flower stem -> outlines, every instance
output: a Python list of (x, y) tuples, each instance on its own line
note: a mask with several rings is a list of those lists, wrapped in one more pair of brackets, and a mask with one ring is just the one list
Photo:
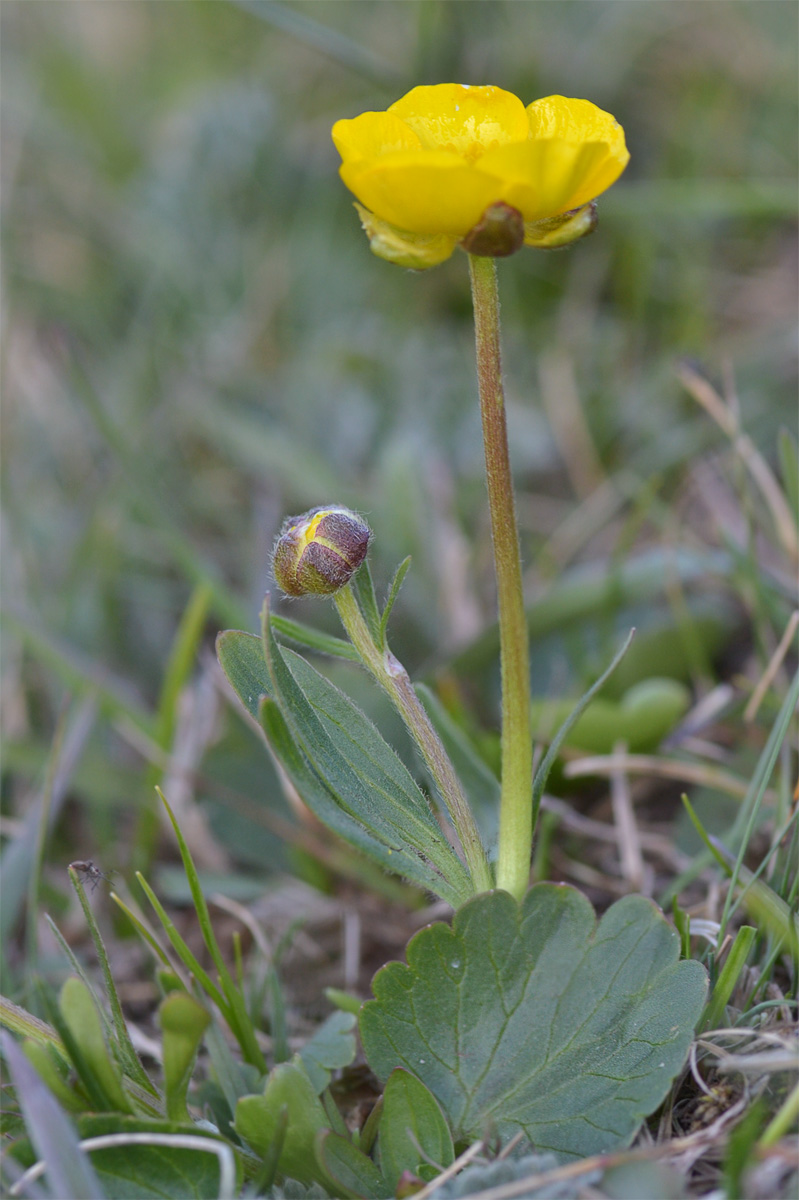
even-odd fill
[(349, 583), (335, 594), (334, 598), (343, 626), (364, 664), (387, 693), (419, 749), (445, 803), (459, 838), (476, 893), (489, 890), (494, 886), (491, 872), (475, 821), (447, 753), (415, 691), (407, 672), (386, 645), (381, 649), (374, 641)]
[(502, 777), (497, 884), (520, 900), (529, 880), (532, 839), (532, 745), (530, 711), (530, 677), (528, 631), (523, 599), (520, 553), (509, 455), (501, 365), (499, 307), (495, 260), (490, 257), (469, 255), (475, 326), (477, 367), (498, 600), (502, 691), (502, 722), (501, 745)]

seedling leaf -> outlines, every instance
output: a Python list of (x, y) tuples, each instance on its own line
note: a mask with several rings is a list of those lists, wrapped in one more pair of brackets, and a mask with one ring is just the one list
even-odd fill
[(418, 1078), (399, 1067), (389, 1077), (383, 1097), (383, 1111), (379, 1132), (379, 1149), (381, 1169), (393, 1193), (403, 1172), (409, 1171), (417, 1176), (422, 1164), (431, 1163), (442, 1169), (454, 1162), (454, 1149), (450, 1132), (437, 1100)]
[(331, 1071), (348, 1066), (353, 1062), (356, 1052), (355, 1036), (352, 1031), (356, 1024), (356, 1017), (352, 1012), (338, 1012), (330, 1015), (298, 1052), (308, 1075), (319, 1094), (329, 1085)]
[(393, 1193), (372, 1161), (349, 1141), (340, 1135), (329, 1131), (322, 1131), (317, 1135), (315, 1148), (321, 1177), (333, 1181), (332, 1195), (350, 1200), (379, 1200), (390, 1197)]

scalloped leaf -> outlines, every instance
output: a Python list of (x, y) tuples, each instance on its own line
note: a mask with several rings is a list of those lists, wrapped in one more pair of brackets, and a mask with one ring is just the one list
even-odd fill
[(479, 895), (456, 912), (451, 927), (439, 922), (421, 931), (407, 946), (408, 965), (393, 962), (377, 973), (373, 985), (375, 998), (364, 1005), (359, 1023), (368, 1063), (383, 1081), (400, 1065), (421, 1080), (437, 1099), (457, 1140), (479, 1138), (492, 1126), (505, 1142), (521, 1130), (538, 1151), (552, 1151), (563, 1161), (629, 1145), (643, 1119), (660, 1104), (683, 1063), (706, 997), (708, 979), (699, 963), (679, 960), (679, 937), (652, 902), (634, 895), (614, 904), (597, 924), (590, 902), (572, 887), (541, 883), (530, 890), (520, 907), (506, 892)]

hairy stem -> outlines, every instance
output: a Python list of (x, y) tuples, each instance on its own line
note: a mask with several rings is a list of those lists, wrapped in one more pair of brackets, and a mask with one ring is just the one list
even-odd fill
[(495, 259), (469, 254), (475, 325), (477, 367), (498, 600), (502, 689), (502, 722), (501, 745), (502, 777), (497, 885), (520, 899), (528, 884), (533, 831), (532, 824), (532, 745), (530, 715), (530, 677), (528, 631), (523, 599), (520, 554), (509, 456), (501, 365), (499, 309)]
[(349, 584), (335, 594), (334, 599), (345, 630), (365, 665), (386, 692), (399, 713), (421, 753), (452, 819), (476, 892), (489, 890), (494, 886), (491, 872), (474, 819), (447, 753), (415, 691), (406, 670), (389, 649), (376, 646)]

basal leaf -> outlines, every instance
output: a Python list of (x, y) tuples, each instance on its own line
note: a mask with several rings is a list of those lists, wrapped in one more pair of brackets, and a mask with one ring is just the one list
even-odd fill
[(330, 1194), (349, 1200), (380, 1200), (393, 1194), (374, 1163), (348, 1140), (340, 1135), (329, 1131), (322, 1131), (317, 1135), (315, 1149), (321, 1177), (334, 1184)]
[(479, 1137), (493, 1125), (504, 1142), (523, 1130), (537, 1151), (552, 1151), (564, 1160), (601, 1152), (630, 1143), (643, 1118), (658, 1107), (685, 1058), (708, 986), (703, 968), (696, 962), (679, 962), (679, 938), (653, 903), (641, 897), (626, 897), (612, 906), (597, 925), (590, 903), (571, 887), (540, 883), (529, 891), (521, 907), (505, 892), (477, 896), (454, 915), (452, 928), (439, 922), (420, 932), (408, 945), (408, 965), (393, 963), (379, 971), (373, 983), (375, 998), (362, 1009), (360, 1027), (368, 1062), (382, 1080), (400, 1065), (420, 1079), (438, 1100), (456, 1139)]
[(393, 1192), (403, 1172), (408, 1171), (418, 1176), (420, 1165), (431, 1162), (442, 1168), (447, 1167), (455, 1160), (451, 1134), (437, 1101), (428, 1089), (413, 1075), (399, 1067), (389, 1077), (383, 1097), (383, 1111), (379, 1128), (379, 1152), (381, 1169)]
[(318, 1092), (322, 1092), (329, 1083), (331, 1071), (348, 1066), (353, 1062), (356, 1052), (355, 1036), (353, 1032), (357, 1020), (353, 1013), (337, 1011), (330, 1015), (303, 1046), (299, 1054), (308, 1075)]
[(262, 1094), (246, 1096), (238, 1100), (234, 1123), (237, 1134), (263, 1159), (267, 1155), (278, 1132), (284, 1123), (283, 1112), (288, 1114), (278, 1166), (279, 1172), (306, 1183), (318, 1180), (320, 1173), (314, 1155), (314, 1138), (320, 1130), (329, 1128), (329, 1119), (305, 1071), (296, 1059), (291, 1063), (280, 1064), (271, 1071)]
[[(131, 1136), (132, 1142), (90, 1151), (91, 1163), (103, 1185), (106, 1195), (117, 1200), (161, 1200), (165, 1197), (183, 1200), (216, 1200), (222, 1193), (223, 1182), (220, 1153), (228, 1163), (227, 1170), (232, 1176), (225, 1189), (230, 1196), (241, 1171), (236, 1155), (228, 1144), (192, 1123), (113, 1116), (103, 1117), (85, 1116), (78, 1121), (82, 1140), (113, 1135)], [(196, 1143), (200, 1138), (209, 1144), (205, 1151)], [(189, 1137), (195, 1144), (183, 1144)]]

